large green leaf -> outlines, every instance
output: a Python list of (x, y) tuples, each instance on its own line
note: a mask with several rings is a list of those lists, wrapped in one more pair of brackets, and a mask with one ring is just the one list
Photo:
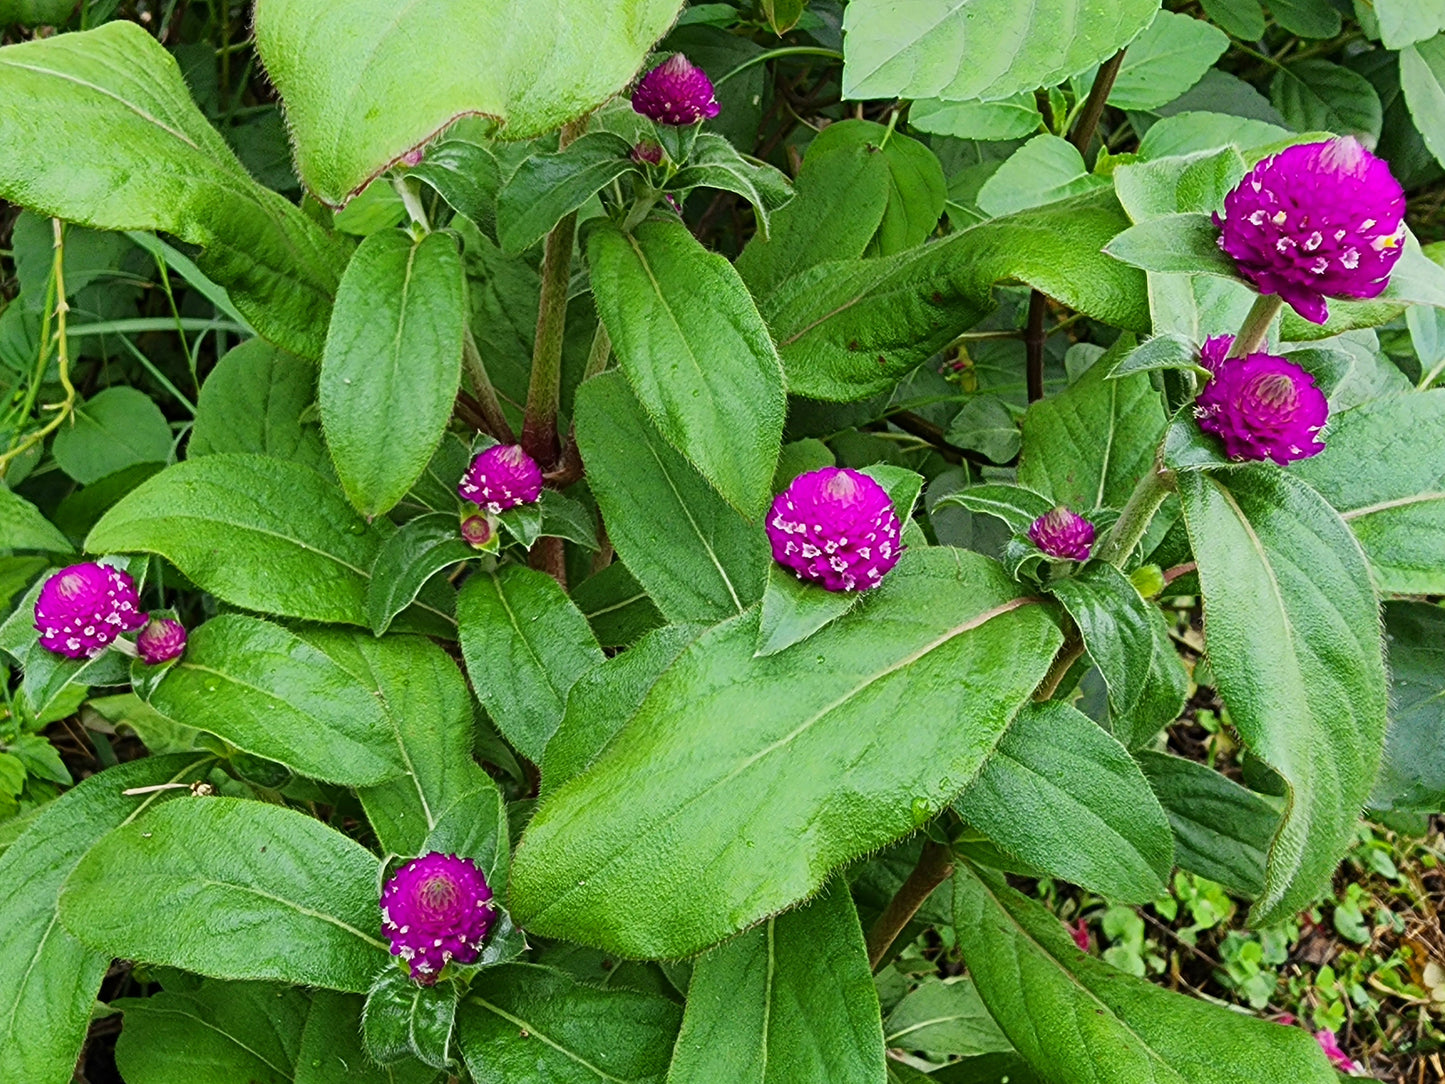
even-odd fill
[(963, 977), (942, 981), (930, 977), (909, 993), (889, 1012), (885, 1024), (885, 1042), (888, 1047), (922, 1051), (932, 1059), (961, 1055), (968, 1057), (1011, 1053), (1013, 1049), (983, 1004), (971, 978)]
[(73, 553), (73, 547), (67, 538), (29, 501), (6, 488), (0, 487), (0, 548), (7, 550), (37, 550), (62, 554)]
[(86, 486), (116, 472), (141, 463), (165, 463), (171, 456), (174, 442), (169, 424), (160, 409), (150, 397), (138, 389), (122, 385), (105, 389), (76, 407), (74, 417), (57, 432), (52, 443), (52, 452), (58, 466), (76, 481)]
[(1445, 594), (1445, 388), (1373, 400), (1331, 416), (1324, 452), (1295, 466), (1292, 471), (1319, 491), (1349, 524), (1369, 558), (1377, 587), (1385, 594)]
[(1173, 101), (1196, 84), (1230, 45), (1227, 34), (1206, 22), (1188, 15), (1161, 10), (1146, 29), (1129, 47), (1108, 98), (1109, 104), (1128, 110), (1152, 110)]
[(1306, 1031), (1251, 1017), (1224, 1007), (1178, 994), (1124, 973), (1079, 951), (1057, 917), (1005, 884), (1001, 876), (964, 865), (954, 876), (954, 908), (959, 920), (954, 934), (986, 1005), (1021, 1055), (1052, 1084), (1305, 1084), (1334, 1084), (1337, 1078), (1316, 1042)]
[(1391, 603), (1385, 607), (1385, 622), (1392, 687), (1392, 709), (1383, 767), (1370, 799), (1371, 808), (1445, 811), (1445, 682), (1445, 608), (1423, 603)]
[(603, 654), (584, 616), (550, 575), (511, 563), (492, 573), (479, 573), (469, 578), (458, 599), (459, 633), (468, 671), (478, 696), (498, 729), (525, 756), (537, 764), (562, 717), (569, 689), (584, 672), (603, 661)]
[(723, 136), (703, 132), (696, 139), (686, 167), (678, 172), (668, 184), (682, 193), (698, 187), (733, 192), (743, 196), (753, 207), (758, 227), (758, 236), (766, 240), (771, 230), (771, 213), (792, 199), (793, 189), (786, 176), (773, 166), (746, 157)]
[(561, 971), (521, 964), (492, 969), (458, 1010), (459, 1042), (466, 1064), (477, 1084), (511, 1084), (525, 1080), (551, 1084), (663, 1084), (681, 1013), (675, 1003), (666, 998), (621, 987), (602, 989), (580, 982)]
[(1373, 7), (1383, 43), (1387, 49), (1400, 49), (1414, 42), (1428, 39), (1440, 32), (1445, 32), (1445, 9), (1429, 0), (1375, 0)]
[(207, 796), (174, 800), (108, 833), (84, 858), (65, 882), (60, 909), (63, 926), (82, 942), (110, 954), (172, 966), (219, 978), (272, 980), (363, 993), (390, 959), (380, 934), (378, 862), (375, 856), (347, 837), (308, 816), (259, 801)]
[(326, 990), (312, 991), (310, 1008), (301, 1037), (294, 1084), (432, 1084), (438, 1077), (437, 1071), (414, 1061), (383, 1068), (372, 1063), (362, 1046), (361, 1033), (363, 1001), (362, 997)]
[(786, 403), (782, 369), (768, 331), (731, 263), (702, 247), (679, 220), (644, 222), (631, 235), (607, 224), (596, 227), (589, 238), (588, 255), (596, 302), (621, 367), (653, 421), (668, 441), (688, 458), (728, 502), (748, 516), (760, 517), (771, 496), (770, 484), (778, 456)]
[(1402, 91), (1411, 117), (1425, 144), (1437, 161), (1445, 165), (1445, 33), (1403, 48), (1400, 53), (1400, 75)]
[(299, 463), (246, 454), (215, 454), (174, 465), (144, 483), (109, 510), (85, 540), (88, 552), (143, 552), (161, 554), (200, 587), (237, 606), (304, 619), (367, 625), (366, 596), (369, 572), (381, 541), (380, 529), (366, 524), (347, 502), (337, 486)]
[(320, 356), (325, 321), (345, 258), (345, 250), (285, 199), (257, 184), (193, 103), (176, 61), (139, 25), (122, 19), (82, 33), (64, 34), (6, 47), (0, 54), (0, 100), (26, 105), (0, 111), (0, 144), (9, 149), (0, 166), (0, 197), (37, 211), (104, 230), (161, 230), (203, 248), (197, 262), (203, 272), (228, 290), (234, 304), (262, 335), (288, 349), (310, 357)]
[(878, 1002), (859, 921), (845, 883), (836, 883), (808, 905), (769, 919), (695, 961), (688, 987), (685, 1014), (667, 1078), (669, 1084), (809, 1084), (835, 1081), (853, 1084), (881, 1084), (885, 1076), (884, 1046)]
[(1382, 110), (1379, 97), (1370, 81), (1356, 71), (1323, 59), (1315, 58), (1288, 63), (1277, 70), (1270, 86), (1271, 100), (1290, 125), (1297, 131), (1326, 131), (1373, 140), (1378, 139), (1382, 124)]
[(25, 832), (0, 855), (0, 873), (9, 887), (0, 901), (0, 1071), (0, 1079), (48, 1084), (70, 1079), (91, 1018), (91, 1010), (110, 961), (110, 953), (96, 951), (77, 942), (56, 920), (61, 885), (88, 850), (106, 833), (177, 791), (155, 791), (142, 795), (125, 795), (127, 789), (201, 780), (207, 758), (192, 753), (141, 759), (95, 774), (45, 808)]
[(621, 373), (608, 373), (584, 383), (577, 396), (577, 437), (593, 491), (611, 539), (630, 572), (669, 620), (715, 622), (738, 613), (762, 597), (770, 553), (761, 523), (750, 524), (712, 489), (690, 464), (669, 445), (651, 422)]
[(763, 313), (778, 342), (790, 393), (834, 401), (859, 399), (891, 389), (900, 377), (931, 357), (993, 309), (992, 286), (1004, 279), (1020, 279), (1075, 309), (1128, 330), (1145, 331), (1149, 326), (1143, 275), (1101, 253), (1102, 248), (1129, 223), (1112, 191), (1100, 191), (980, 223), (947, 238), (887, 258), (822, 262), (791, 277), (765, 298)]
[(1310, 487), (1271, 465), (1254, 465), (1214, 474), (1196, 470), (1178, 474), (1181, 500), (1204, 594), (1206, 646), (1219, 690), (1247, 747), (1282, 776), (1288, 791), (1285, 818), (1271, 846), (1264, 888), (1251, 917), (1260, 926), (1288, 916), (1308, 905), (1324, 887), (1354, 836), (1355, 824), (1378, 771), (1386, 727), (1387, 694), (1377, 605), (1364, 553), (1336, 512)]
[(353, 505), (369, 519), (391, 509), (418, 479), (435, 451), (450, 418), (460, 379), (463, 337), (467, 319), (466, 281), (455, 241), (445, 233), (429, 234), (418, 242), (402, 231), (388, 230), (370, 236), (360, 245), (341, 280), (329, 328), (319, 379), (319, 407), (326, 438), (342, 484)]
[(443, 1068), (455, 1057), (452, 1053), (455, 1018), (459, 990), (456, 984), (445, 980), (429, 986), (421, 985), (399, 968), (388, 968), (382, 972), (367, 997), (363, 1014), (363, 1041), (370, 1058), (385, 1066), (417, 1059), (436, 1068)]
[(975, 202), (984, 214), (996, 217), (1083, 194), (1094, 188), (1108, 186), (1108, 180), (1090, 173), (1082, 155), (1071, 143), (1056, 135), (1047, 133), (1034, 136), (1007, 159), (979, 189)]
[(187, 447), (188, 457), (239, 451), (294, 461), (328, 474), (333, 468), (318, 425), (313, 421), (303, 422), (302, 417), (316, 401), (316, 368), (312, 363), (254, 338), (229, 351), (216, 365), (201, 388), (194, 424)]
[(371, 630), (378, 636), (384, 634), (395, 616), (413, 602), (426, 585), (442, 570), (477, 556), (477, 551), (460, 536), (457, 514), (451, 512), (425, 513), (408, 521), (382, 543), (372, 567), (367, 596), (367, 608)]
[(954, 803), (961, 816), (1008, 853), (1041, 870), (1120, 902), (1145, 903), (1161, 896), (1174, 862), (1169, 823), (1135, 762), (1123, 746), (1075, 708), (1059, 701), (1025, 706), (1014, 719), (979, 774)]
[[(262, 0), (256, 5), (254, 30), (258, 52), (285, 102), (300, 174), (307, 187), (326, 203), (340, 204), (416, 145), (420, 145), (464, 114), (491, 118), (502, 138), (525, 139), (544, 134), (591, 110), (625, 86), (678, 13), (679, 0), (510, 0), (481, 4), (460, 0), (430, 0), (398, 9), (392, 0), (354, 0), (340, 7), (325, 0)], [(441, 66), (433, 61), (442, 53), (449, 59)]]
[(1102, 7), (1079, 0), (1055, 0), (1045, 6), (1031, 0), (918, 0), (903, 7), (885, 0), (856, 0), (847, 7), (843, 96), (849, 99), (891, 98), (1002, 99), (1020, 91), (1053, 84), (1109, 57), (1148, 26), (1159, 7), (1157, 0), (1120, 0)]
[(601, 131), (585, 134), (558, 152), (534, 154), (522, 162), (501, 187), (497, 200), (497, 237), (505, 255), (519, 254), (543, 238), (562, 217), (578, 209), (612, 181), (639, 170), (631, 156), (632, 144), (614, 132)]
[(163, 990), (149, 997), (120, 999), (110, 1004), (124, 1013), (124, 1027), (116, 1045), (116, 1063), (128, 1084), (193, 1084), (200, 1080), (243, 1080), (250, 1084), (294, 1084), (299, 1050), (310, 1007), (309, 998), (302, 990), (259, 983), (228, 983), (208, 980), (191, 992)]
[(771, 656), (755, 657), (758, 620), (756, 609), (715, 627), (690, 646), (654, 685), (636, 712), (596, 763), (543, 800), (515, 855), (512, 902), (520, 924), (541, 934), (564, 937), (634, 957), (682, 956), (704, 949), (817, 890), (834, 867), (910, 832), (945, 804), (976, 773), (1015, 712), (1042, 677), (1061, 639), (1046, 609), (1024, 598), (996, 563), (965, 550), (914, 548), (862, 605), (802, 643)]

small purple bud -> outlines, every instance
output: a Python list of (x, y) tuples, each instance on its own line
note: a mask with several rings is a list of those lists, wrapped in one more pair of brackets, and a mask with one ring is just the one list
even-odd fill
[(1081, 561), (1089, 557), (1096, 535), (1095, 527), (1090, 521), (1061, 505), (1034, 520), (1028, 531), (1028, 537), (1042, 552), (1051, 557)]
[(643, 140), (635, 144), (631, 152), (631, 159), (638, 164), (660, 165), (663, 158), (663, 147), (654, 140)]
[(183, 625), (174, 619), (157, 619), (150, 621), (136, 638), (136, 647), (139, 658), (147, 665), (155, 666), (178, 659), (184, 652), (187, 640), (187, 632)]
[(493, 530), (489, 519), (482, 515), (469, 515), (462, 520), (460, 526), (460, 532), (465, 541), (477, 548), (483, 548), (491, 541)]
[(380, 899), (383, 932), (391, 943), (391, 953), (406, 962), (411, 977), (421, 985), (434, 985), (441, 971), (451, 959), (465, 965), (474, 962), (496, 917), (490, 889), (483, 874), (470, 859), (434, 852), (414, 859), (399, 869), (386, 884)]
[(1240, 274), (1263, 294), (1278, 294), (1310, 322), (1324, 323), (1328, 316), (1326, 297), (1365, 299), (1378, 296), (1386, 287), (1405, 240), (1405, 195), (1387, 165), (1351, 136), (1323, 142), (1297, 145), (1262, 160), (1224, 200), (1224, 215), (1214, 214), (1214, 221), (1222, 230), (1218, 246), (1232, 257)]
[(40, 635), (40, 644), (48, 650), (70, 658), (94, 657), (116, 640), (121, 633), (137, 629), (147, 622), (147, 614), (140, 612), (138, 595), (132, 578), (124, 571), (92, 562), (71, 565), (51, 575), (42, 587), (34, 608), (35, 626)]
[(765, 525), (775, 560), (803, 580), (818, 583), (830, 591), (864, 590), (877, 586), (897, 562), (902, 551), (900, 540), (901, 526), (888, 494), (875, 480), (855, 470), (827, 467), (801, 475), (774, 499)]
[(1219, 436), (1229, 457), (1236, 460), (1272, 460), (1282, 465), (1318, 454), (1325, 446), (1315, 438), (1329, 417), (1327, 398), (1315, 385), (1313, 376), (1287, 359), (1265, 353), (1225, 359), (1218, 348), (1210, 351), (1210, 343), (1231, 338), (1223, 336), (1207, 341), (1201, 361), (1214, 374), (1197, 397), (1195, 409), (1202, 430)]
[(673, 126), (686, 126), (718, 116), (720, 107), (714, 96), (714, 88), (706, 73), (679, 52), (641, 78), (631, 98), (634, 110), (658, 123)]
[(425, 154), (425, 146), (419, 146), (409, 151), (402, 155), (400, 162), (404, 167), (411, 168), (417, 166), (422, 162)]
[(523, 504), (536, 502), (540, 497), (543, 487), (543, 476), (538, 464), (517, 445), (495, 445), (476, 456), (458, 488), (460, 496), (494, 515)]

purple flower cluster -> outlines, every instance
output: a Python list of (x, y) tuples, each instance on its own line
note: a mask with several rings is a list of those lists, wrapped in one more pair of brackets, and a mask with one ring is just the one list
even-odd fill
[(495, 445), (476, 456), (458, 487), (459, 495), (495, 516), (522, 504), (535, 503), (540, 497), (543, 487), (543, 476), (539, 466), (519, 445)]
[(1202, 364), (1213, 374), (1197, 398), (1195, 409), (1202, 430), (1220, 437), (1229, 458), (1239, 460), (1272, 460), (1282, 465), (1318, 454), (1325, 448), (1316, 436), (1329, 417), (1326, 396), (1315, 386), (1313, 376), (1288, 359), (1266, 353), (1253, 353), (1241, 358), (1227, 358), (1232, 336), (1215, 336), (1207, 341), (1201, 351)]
[(1378, 296), (1388, 284), (1390, 272), (1400, 257), (1405, 236), (1405, 195), (1386, 163), (1369, 152), (1353, 137), (1295, 146), (1260, 161), (1224, 201), (1224, 215), (1213, 216), (1221, 231), (1219, 247), (1232, 257), (1240, 274), (1263, 294), (1278, 294), (1308, 321), (1324, 323), (1328, 315), (1326, 297), (1365, 299)]
[(393, 875), (383, 890), (380, 901), (383, 931), (391, 943), (391, 953), (406, 962), (411, 977), (422, 985), (433, 985), (449, 960), (464, 964), (475, 961), (496, 917), (491, 891), (482, 873), (470, 859), (435, 852), (410, 860)]
[(1087, 519), (1060, 505), (1034, 520), (1028, 531), (1028, 537), (1041, 551), (1050, 557), (1080, 561), (1086, 560), (1090, 555), (1096, 534), (1095, 526)]
[(139, 600), (133, 579), (122, 570), (92, 562), (69, 566), (51, 575), (42, 587), (34, 608), (35, 624), (41, 645), (52, 652), (76, 659), (95, 656), (116, 640), (120, 635), (144, 626), (148, 618), (139, 608)]
[(148, 665), (160, 665), (177, 659), (183, 654), (187, 641), (187, 631), (181, 623), (172, 619), (157, 618), (150, 621), (136, 638), (136, 647), (139, 658)]
[(682, 54), (676, 54), (644, 75), (635, 88), (631, 100), (634, 110), (657, 123), (672, 126), (688, 126), (717, 116), (720, 110), (711, 81), (702, 69), (694, 65)]
[(888, 495), (874, 479), (854, 470), (828, 467), (800, 475), (774, 500), (765, 525), (775, 560), (803, 580), (818, 583), (830, 591), (864, 590), (877, 586), (899, 560), (901, 526)]

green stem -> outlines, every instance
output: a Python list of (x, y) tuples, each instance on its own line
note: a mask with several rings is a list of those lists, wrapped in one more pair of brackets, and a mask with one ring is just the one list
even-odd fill
[(611, 352), (611, 343), (610, 336), (601, 320), (599, 319), (589, 353), (582, 380), (585, 381), (604, 372), (608, 363)]
[(899, 934), (903, 931), (932, 892), (952, 874), (954, 864), (951, 849), (930, 839), (925, 841), (916, 867), (868, 932), (866, 944), (871, 969), (876, 970)]
[(1154, 515), (1173, 487), (1173, 475), (1156, 462), (1139, 481), (1116, 522), (1091, 556), (1121, 568), (1145, 534)]
[(771, 50), (755, 55), (727, 72), (714, 82), (714, 87), (720, 86), (731, 78), (752, 67), (776, 58), (791, 56), (819, 56), (840, 61), (844, 59), (843, 54), (835, 50), (820, 47), (802, 46), (792, 46)]
[(515, 436), (504, 414), (496, 391), (483, 362), (471, 326), (466, 326), (463, 347), (463, 361), (466, 372), (482, 410), (483, 417), (493, 436), (503, 443), (510, 444), (515, 442)]
[(425, 234), (430, 232), (429, 221), (414, 182), (409, 177), (399, 176), (393, 179), (394, 188), (401, 198), (411, 221)]
[(1260, 294), (1256, 300), (1236, 336), (1228, 357), (1233, 358), (1242, 357), (1258, 351), (1265, 342), (1271, 325), (1283, 306), (1283, 300), (1278, 294)]
[(623, 232), (630, 233), (645, 219), (657, 202), (662, 193), (656, 190), (648, 189), (639, 194), (622, 225)]

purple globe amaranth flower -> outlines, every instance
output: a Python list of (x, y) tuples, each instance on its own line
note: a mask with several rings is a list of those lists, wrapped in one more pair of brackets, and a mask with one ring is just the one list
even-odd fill
[(765, 524), (775, 560), (803, 580), (815, 582), (832, 591), (864, 590), (877, 586), (899, 560), (901, 526), (889, 496), (875, 480), (855, 470), (827, 467), (801, 475), (775, 498)]
[(1296, 145), (1262, 160), (1224, 200), (1224, 215), (1213, 215), (1221, 231), (1219, 247), (1232, 257), (1240, 274), (1262, 293), (1279, 295), (1307, 320), (1323, 324), (1328, 316), (1326, 297), (1368, 299), (1384, 291), (1405, 239), (1405, 195), (1387, 166), (1351, 136), (1318, 143)]
[(720, 107), (715, 98), (713, 85), (704, 71), (679, 52), (645, 74), (636, 86), (631, 99), (634, 110), (658, 123), (673, 126), (686, 126), (718, 116)]
[(178, 620), (157, 618), (150, 621), (136, 638), (137, 656), (147, 665), (156, 666), (178, 659), (184, 652), (187, 641), (187, 630)]
[(499, 514), (519, 505), (538, 501), (543, 488), (543, 476), (538, 464), (517, 445), (495, 445), (476, 456), (458, 488), (459, 496), (493, 514)]
[(138, 595), (132, 577), (122, 570), (92, 562), (71, 565), (51, 575), (41, 589), (34, 608), (35, 626), (40, 635), (40, 644), (52, 652), (76, 659), (96, 656), (121, 635), (145, 624), (148, 617), (140, 611)]
[(1258, 352), (1239, 358), (1226, 358), (1233, 339), (1229, 335), (1209, 338), (1201, 352), (1202, 364), (1213, 374), (1197, 398), (1195, 409), (1202, 430), (1219, 436), (1229, 457), (1238, 460), (1272, 460), (1282, 465), (1318, 454), (1325, 448), (1315, 437), (1328, 419), (1329, 407), (1325, 396), (1315, 384), (1313, 376), (1286, 358)]
[(432, 851), (405, 864), (391, 877), (381, 893), (382, 930), (391, 942), (391, 953), (406, 962), (411, 977), (422, 985), (433, 985), (441, 971), (451, 959), (463, 964), (474, 962), (496, 917), (492, 893), (481, 871), (470, 859)]
[(1097, 531), (1092, 522), (1063, 506), (1059, 506), (1035, 519), (1028, 529), (1028, 537), (1042, 552), (1051, 557), (1081, 561), (1086, 560), (1090, 555)]

